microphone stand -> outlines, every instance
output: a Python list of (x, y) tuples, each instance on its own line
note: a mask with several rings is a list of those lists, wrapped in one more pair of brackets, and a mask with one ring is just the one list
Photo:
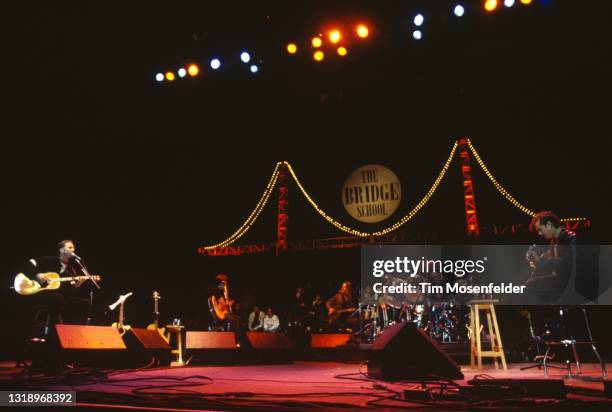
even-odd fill
[[(95, 287), (99, 290), (100, 288), (99, 284), (95, 280), (91, 275), (83, 262), (80, 258), (76, 257), (73, 259), (76, 261), (85, 277), (91, 281)], [(89, 291), (88, 314), (87, 313), (86, 323), (87, 325), (91, 324), (92, 319), (93, 315), (94, 288), (90, 286)]]

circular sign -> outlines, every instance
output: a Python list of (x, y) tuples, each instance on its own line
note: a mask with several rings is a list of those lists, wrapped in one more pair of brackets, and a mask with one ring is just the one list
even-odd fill
[(346, 180), (342, 189), (342, 201), (346, 210), (352, 217), (361, 222), (372, 223), (383, 221), (395, 212), (399, 205), (401, 197), (401, 185), (396, 175), (389, 169), (380, 165), (369, 164), (361, 167), (352, 172)]

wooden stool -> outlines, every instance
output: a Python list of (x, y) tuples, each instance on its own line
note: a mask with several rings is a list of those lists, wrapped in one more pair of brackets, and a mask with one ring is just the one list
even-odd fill
[(170, 365), (171, 367), (180, 366), (184, 366), (184, 363), (182, 355), (183, 354), (182, 333), (184, 326), (167, 325), (165, 328), (168, 333), (169, 333), (168, 338), (169, 343), (173, 335), (177, 336), (176, 337), (176, 342), (177, 348), (171, 350), (171, 354), (176, 354), (176, 360), (171, 362)]
[[(498, 303), (498, 300), (472, 300), (467, 303), (471, 305), (470, 318), (471, 331), (470, 338), (470, 355), (471, 367), (474, 368), (477, 361), (477, 368), (482, 370), (482, 357), (493, 357), (495, 368), (499, 369), (498, 358), (501, 358), (501, 362), (504, 370), (507, 370), (507, 366), (500, 332), (494, 307), (494, 303)], [(480, 311), (486, 311), (487, 321), (491, 344), (491, 350), (482, 350), (482, 343), (480, 330), (481, 328)]]

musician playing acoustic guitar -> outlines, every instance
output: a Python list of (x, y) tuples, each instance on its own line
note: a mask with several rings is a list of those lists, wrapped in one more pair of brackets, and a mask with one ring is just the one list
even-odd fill
[(560, 298), (567, 286), (572, 273), (575, 269), (576, 249), (576, 235), (571, 231), (565, 229), (556, 215), (549, 211), (536, 213), (531, 224), (535, 231), (549, 243), (548, 249), (542, 253), (536, 253), (531, 247), (526, 257), (532, 269), (532, 275), (526, 282), (527, 292), (536, 294), (549, 303), (557, 302)]
[[(71, 240), (64, 240), (58, 243), (58, 257), (49, 256), (41, 257), (29, 260), (27, 265), (22, 272), (31, 276), (35, 281), (35, 287), (30, 290), (16, 291), (21, 294), (26, 295), (23, 299), (33, 307), (45, 307), (49, 314), (49, 321), (45, 326), (45, 334), (49, 333), (49, 326), (59, 322), (76, 323), (83, 323), (89, 311), (89, 301), (87, 288), (80, 288), (88, 279), (79, 276), (83, 275), (81, 268), (75, 261), (75, 243)], [(55, 280), (59, 274), (61, 278), (75, 277), (79, 280), (72, 281), (69, 285), (62, 285), (69, 282), (59, 282)], [(21, 274), (17, 276), (25, 276)]]
[(228, 289), (229, 277), (225, 274), (218, 274), (215, 278), (217, 284), (208, 300), (208, 305), (212, 320), (212, 328), (214, 329), (238, 331), (240, 323), (239, 317), (233, 313), (233, 307), (235, 302), (229, 298), (229, 293)]

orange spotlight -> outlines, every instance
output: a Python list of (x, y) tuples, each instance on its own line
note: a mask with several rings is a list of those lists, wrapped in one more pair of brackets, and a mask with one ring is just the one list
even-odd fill
[(314, 37), (311, 39), (311, 43), (314, 48), (318, 48), (321, 47), (322, 43), (322, 39), (319, 37)]
[(316, 51), (313, 56), (314, 60), (319, 62), (323, 60), (324, 58), (324, 53), (321, 51)]
[(165, 73), (166, 80), (170, 81), (174, 81), (175, 80), (175, 76), (173, 72), (169, 71)]
[(341, 39), (341, 32), (338, 30), (333, 30), (329, 32), (328, 37), (331, 43), (333, 44), (337, 44)]
[(361, 24), (357, 26), (356, 31), (358, 37), (363, 38), (367, 38), (369, 34), (369, 30), (367, 26), (363, 24)]
[(520, 0), (521, 3), (525, 5), (528, 5), (532, 3), (532, 0)]
[(486, 0), (484, 6), (486, 11), (490, 12), (494, 11), (498, 6), (498, 1), (496, 0)]
[(199, 67), (195, 64), (190, 64), (187, 70), (189, 75), (193, 77), (197, 76), (199, 72)]
[(346, 56), (347, 54), (347, 49), (345, 47), (341, 46), (337, 48), (337, 51), (338, 55), (342, 56)]
[(286, 47), (287, 52), (290, 54), (295, 54), (297, 51), (297, 45), (294, 43), (289, 43)]

